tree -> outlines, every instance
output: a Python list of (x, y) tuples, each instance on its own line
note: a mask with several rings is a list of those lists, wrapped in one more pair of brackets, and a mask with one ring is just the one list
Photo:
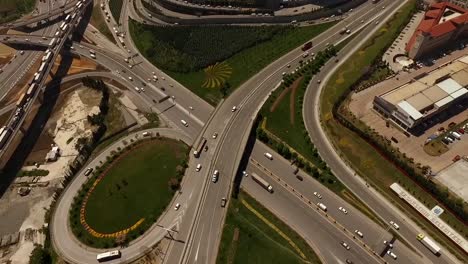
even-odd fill
[(52, 263), (52, 259), (48, 251), (46, 250), (41, 246), (36, 246), (32, 252), (30, 256), (30, 260), (29, 263), (32, 264), (47, 264)]
[(229, 82), (224, 82), (222, 86), (220, 87), (220, 91), (222, 94), (224, 98), (227, 95), (230, 88), (230, 86)]

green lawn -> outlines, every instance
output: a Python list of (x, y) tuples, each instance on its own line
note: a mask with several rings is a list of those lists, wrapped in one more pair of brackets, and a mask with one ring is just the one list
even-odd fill
[(100, 10), (100, 6), (97, 4), (93, 6), (92, 14), (90, 23), (105, 36), (111, 41), (115, 44), (116, 42), (110, 30), (107, 26), (105, 21), (105, 17), (103, 15)]
[(117, 23), (119, 22), (122, 8), (123, 4), (123, 0), (109, 0), (109, 7), (112, 15)]
[(173, 193), (168, 184), (169, 180), (176, 175), (176, 168), (187, 153), (187, 146), (182, 144), (177, 141), (168, 139), (157, 139), (148, 143), (142, 144), (128, 155), (124, 155), (107, 173), (91, 194), (86, 206), (86, 221), (95, 231), (103, 233), (113, 233), (130, 227), (142, 218), (152, 219), (160, 215), (172, 199)]
[[(281, 264), (286, 263), (290, 264), (297, 263), (321, 263), (317, 256), (302, 237), (275, 216), (251, 197), (242, 191), (237, 198), (231, 200), (226, 219), (217, 260), (219, 264), (230, 263), (237, 263), (241, 264), (248, 263), (276, 263)], [(243, 199), (246, 202), (273, 226), (265, 223), (261, 218), (246, 207), (242, 202)], [(289, 243), (286, 238), (280, 235), (278, 230), (293, 242), (294, 246)]]
[[(153, 29), (149, 26), (141, 26), (131, 21), (130, 29), (132, 37), (139, 40), (136, 44), (141, 52), (155, 65), (164, 69), (167, 73), (211, 104), (216, 105), (223, 96), (223, 93), (228, 94), (267, 65), (294, 48), (299, 46), (334, 25), (335, 22), (304, 27), (280, 26), (251, 27), (231, 26), (190, 27), (186, 26), (172, 29), (161, 28)], [(201, 57), (202, 51), (208, 51), (209, 58)], [(226, 39), (216, 39), (216, 35), (226, 35)], [(209, 65), (213, 65), (219, 62), (217, 66), (210, 68), (203, 68)], [(241, 38), (240, 33), (247, 35)], [(227, 33), (232, 33), (229, 38)], [(225, 40), (230, 40), (227, 44)]]
[[(348, 60), (344, 63), (332, 77), (322, 93), (321, 102), (321, 115), (322, 123), (330, 139), (345, 159), (349, 161), (354, 168), (365, 179), (371, 184), (409, 213), (412, 218), (440, 243), (448, 248), (453, 248), (446, 237), (439, 232), (434, 232), (434, 228), (427, 221), (421, 221), (417, 213), (393, 194), (389, 187), (391, 183), (398, 182), (406, 188), (410, 189), (412, 194), (430, 208), (439, 203), (417, 185), (381, 155), (376, 155), (376, 150), (366, 141), (350, 130), (343, 126), (334, 119), (332, 113), (333, 106), (342, 94), (348, 90), (360, 77), (363, 73), (363, 69), (368, 68), (371, 64), (394, 39), (406, 22), (416, 4), (416, 1), (410, 1), (388, 22), (358, 51)], [(450, 212), (446, 211), (441, 217), (466, 237), (467, 231), (466, 226), (454, 217)], [(455, 253), (458, 257), (463, 258), (461, 253)]]
[(22, 15), (30, 12), (33, 11), (34, 7), (36, 1), (34, 0), (0, 0), (0, 23), (4, 23), (8, 22), (13, 21), (21, 17)]

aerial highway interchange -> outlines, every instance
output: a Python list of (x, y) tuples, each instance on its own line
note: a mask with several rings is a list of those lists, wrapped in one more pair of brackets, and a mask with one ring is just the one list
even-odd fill
[[(129, 32), (129, 18), (156, 24), (160, 23), (144, 9), (140, 0), (124, 1), (120, 21), (108, 22), (108, 26), (116, 39), (124, 35), (113, 47), (101, 47), (93, 44), (68, 40), (68, 36), (83, 22), (80, 18), (89, 4), (104, 4), (103, 10), (110, 10), (108, 1), (65, 1), (51, 9), (47, 1), (38, 3), (38, 15), (34, 20), (13, 22), (1, 27), (8, 28), (22, 27), (59, 15), (77, 14), (68, 27), (53, 49), (52, 62), (59, 55), (73, 54), (92, 59), (108, 70), (75, 74), (63, 78), (62, 83), (87, 77), (98, 77), (115, 81), (129, 90), (138, 108), (144, 111), (158, 113), (173, 128), (156, 128), (147, 131), (179, 139), (194, 147), (203, 137), (207, 139), (208, 150), (197, 159), (191, 155), (181, 188), (157, 223), (140, 238), (120, 249), (122, 257), (108, 262), (113, 263), (127, 263), (137, 259), (169, 233), (173, 238), (164, 263), (215, 263), (217, 255), (227, 208), (220, 208), (220, 201), (226, 197), (229, 204), (235, 178), (244, 170), (248, 173), (257, 173), (269, 181), (275, 191), (270, 194), (248, 176), (242, 178), (241, 187), (300, 234), (312, 247), (324, 263), (344, 263), (347, 258), (359, 263), (460, 263), (457, 259), (445, 252), (440, 257), (428, 253), (428, 249), (414, 238), (422, 231), (413, 221), (364, 182), (336, 154), (320, 124), (319, 109), (320, 92), (333, 71), (378, 29), (377, 25), (384, 23), (407, 1), (384, 0), (374, 3), (368, 1), (343, 16), (343, 20), (315, 38), (310, 53), (324, 50), (328, 44), (336, 45), (352, 36), (339, 34), (344, 25), (357, 35), (331, 60), (312, 78), (304, 98), (303, 116), (307, 131), (322, 157), (337, 177), (385, 223), (399, 222), (398, 238), (392, 234), (390, 224), (383, 228), (302, 171), (304, 182), (295, 180), (292, 165), (259, 140), (255, 140), (247, 165), (241, 163), (255, 119), (260, 108), (283, 78), (281, 73), (299, 67), (304, 52), (298, 47), (270, 64), (240, 86), (217, 106), (212, 106), (149, 62), (138, 50)], [(69, 229), (67, 216), (74, 197), (86, 180), (84, 167), (71, 182), (59, 199), (51, 220), (51, 240), (59, 256), (71, 263), (96, 263), (96, 254), (104, 251), (82, 246)], [(3, 68), (0, 98), (5, 96), (32, 65), (44, 52), (36, 50), (25, 52)], [(7, 44), (31, 45), (40, 49), (50, 48), (49, 42), (56, 31), (60, 31), (59, 23), (51, 24), (28, 35), (0, 35), (0, 41)], [(123, 139), (119, 140), (91, 159), (86, 167), (96, 167)], [(29, 100), (34, 101), (41, 93), (52, 67), (50, 63), (37, 85), (39, 89)], [(383, 241), (393, 241), (393, 252), (399, 256), (396, 261), (386, 252), (389, 248)], [(26, 106), (18, 125), (12, 131), (12, 138), (18, 131), (29, 110)], [(211, 176), (216, 169), (221, 175), (216, 185), (211, 183)], [(319, 201), (325, 203), (329, 210), (325, 213), (316, 206)], [(350, 245), (349, 251), (340, 244), (341, 240)], [(201, 174), (194, 170), (198, 163), (202, 166)], [(176, 203), (182, 205), (178, 211), (171, 210)], [(272, 161), (265, 157), (264, 153), (273, 153)], [(355, 230), (362, 230), (364, 237), (356, 236)], [(347, 208), (347, 214), (343, 214), (337, 207)], [(146, 91), (138, 92), (135, 88), (144, 86)], [(13, 106), (1, 106), (3, 112)], [(318, 199), (314, 192), (318, 192), (324, 197)], [(84, 4), (78, 9), (78, 3)]]

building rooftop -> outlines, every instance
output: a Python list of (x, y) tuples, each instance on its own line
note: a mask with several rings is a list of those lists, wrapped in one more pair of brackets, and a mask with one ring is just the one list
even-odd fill
[(468, 55), (456, 60), (429, 73), (425, 76), (419, 79), (396, 88), (381, 95), (379, 97), (404, 111), (415, 120), (416, 120), (449, 103), (455, 99), (468, 93), (468, 89), (464, 88), (468, 86)]
[(468, 23), (468, 10), (454, 4), (447, 2), (440, 2), (442, 3), (437, 3), (430, 6), (428, 11), (425, 13), (424, 18), (420, 23), (418, 27), (409, 41), (406, 47), (406, 51), (410, 51), (416, 41), (416, 37), (420, 34), (428, 34), (432, 37), (438, 37), (446, 34), (456, 30), (458, 26)]

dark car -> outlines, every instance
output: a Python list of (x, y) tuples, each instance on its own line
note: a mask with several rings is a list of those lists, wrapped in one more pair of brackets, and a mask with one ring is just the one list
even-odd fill
[(92, 173), (93, 169), (94, 168), (87, 168), (85, 172), (84, 173), (85, 176), (88, 176)]
[(303, 177), (299, 175), (296, 175), (296, 177), (299, 181), (303, 181)]

